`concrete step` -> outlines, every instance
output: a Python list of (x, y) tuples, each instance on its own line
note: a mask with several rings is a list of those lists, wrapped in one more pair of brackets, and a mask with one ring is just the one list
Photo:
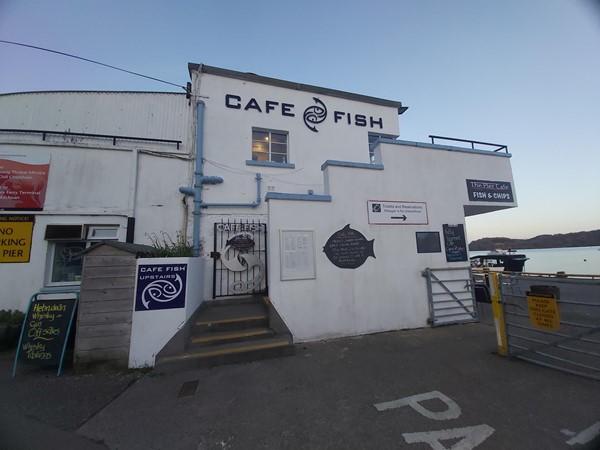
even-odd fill
[(204, 332), (211, 331), (217, 331), (238, 330), (247, 328), (266, 327), (269, 319), (267, 307), (261, 302), (253, 302), (239, 304), (207, 305), (203, 309), (194, 322), (192, 329), (192, 335), (198, 335)]
[(283, 335), (279, 335), (274, 337), (209, 346), (187, 349), (183, 354), (159, 358), (156, 362), (155, 369), (160, 372), (170, 372), (223, 365), (250, 362), (255, 360), (294, 355), (295, 349), (291, 337)]
[(203, 333), (190, 337), (189, 342), (189, 348), (208, 346), (212, 346), (221, 344), (245, 341), (250, 341), (274, 336), (274, 331), (268, 327), (261, 327), (257, 328), (249, 328), (238, 330), (214, 331), (203, 332)]

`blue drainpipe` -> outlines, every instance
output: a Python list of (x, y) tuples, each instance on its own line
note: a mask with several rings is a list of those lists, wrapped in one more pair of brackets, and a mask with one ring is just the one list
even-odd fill
[(187, 187), (180, 187), (179, 191), (186, 195), (193, 196), (194, 200), (193, 219), (193, 256), (199, 256), (200, 250), (200, 227), (202, 184), (218, 184), (223, 182), (222, 177), (203, 177), (203, 123), (205, 104), (202, 100), (197, 100), (197, 131), (196, 156), (194, 178), (194, 184), (193, 188)]
[(199, 256), (200, 252), (200, 229), (201, 209), (211, 207), (258, 207), (261, 203), (261, 182), (262, 178), (259, 172), (256, 174), (257, 186), (257, 198), (255, 202), (249, 203), (202, 203), (202, 184), (219, 184), (224, 182), (223, 178), (218, 176), (203, 176), (203, 123), (205, 104), (202, 100), (197, 100), (197, 131), (196, 156), (193, 188), (183, 186), (179, 187), (179, 191), (184, 194), (194, 197), (193, 222), (193, 256)]

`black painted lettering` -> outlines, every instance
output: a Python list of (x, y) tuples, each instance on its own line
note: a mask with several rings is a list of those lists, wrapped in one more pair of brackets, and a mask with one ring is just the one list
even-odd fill
[(252, 98), (248, 101), (248, 102), (244, 108), (244, 110), (254, 109), (258, 111), (258, 112), (262, 112), (262, 111), (256, 99)]
[(340, 120), (345, 116), (345, 112), (338, 111), (334, 111), (334, 123), (336, 123)]
[(294, 117), (295, 115), (292, 111), (293, 107), (294, 109), (294, 104), (282, 103), (281, 106), (282, 115), (285, 116)]
[(234, 95), (230, 94), (226, 94), (225, 99), (225, 103), (227, 108), (238, 109), (242, 108), (241, 107), (241, 97)]
[(377, 120), (375, 120), (371, 115), (370, 120), (370, 127), (373, 128), (375, 124), (379, 125), (379, 129), (383, 129), (383, 120), (384, 119), (380, 118)]
[(358, 114), (356, 114), (355, 117), (355, 125), (357, 126), (364, 127), (367, 125), (366, 116)]
[(279, 103), (279, 102), (267, 100), (265, 103), (265, 109), (266, 113), (270, 113), (268, 112), (275, 110), (275, 106), (280, 104)]

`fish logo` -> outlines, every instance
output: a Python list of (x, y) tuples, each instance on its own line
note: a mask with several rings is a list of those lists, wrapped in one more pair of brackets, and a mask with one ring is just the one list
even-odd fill
[(304, 122), (308, 128), (314, 132), (318, 132), (317, 128), (314, 125), (321, 123), (326, 119), (327, 115), (327, 109), (324, 103), (314, 96), (313, 99), (317, 104), (306, 108), (303, 115)]
[(173, 282), (164, 279), (154, 281), (146, 286), (142, 293), (141, 298), (142, 304), (146, 309), (150, 309), (150, 302), (153, 301), (161, 303), (167, 303), (176, 299), (183, 291), (183, 282), (180, 276), (176, 275)]
[(344, 228), (334, 233), (328, 240), (323, 248), (324, 252), (330, 261), (336, 266), (340, 268), (356, 269), (365, 263), (368, 257), (376, 258), (374, 252), (374, 239), (369, 241), (363, 234), (354, 229), (350, 228), (350, 224), (347, 224)]

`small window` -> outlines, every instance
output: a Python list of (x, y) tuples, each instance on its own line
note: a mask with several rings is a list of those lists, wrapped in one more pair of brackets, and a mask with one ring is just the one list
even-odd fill
[(118, 226), (89, 226), (88, 228), (87, 239), (94, 240), (104, 240), (117, 239)]
[(104, 240), (116, 240), (118, 237), (119, 225), (48, 225), (46, 229), (46, 240), (48, 240), (47, 269), (47, 285), (56, 286), (79, 284), (81, 281), (84, 251), (94, 243)]
[(283, 131), (265, 130), (253, 129), (252, 134), (252, 160), (255, 161), (279, 163), (285, 164), (288, 163), (288, 133)]
[(72, 283), (81, 281), (83, 253), (87, 246), (87, 241), (61, 241), (59, 242), (54, 242), (52, 246), (53, 250), (50, 279), (50, 283)]

